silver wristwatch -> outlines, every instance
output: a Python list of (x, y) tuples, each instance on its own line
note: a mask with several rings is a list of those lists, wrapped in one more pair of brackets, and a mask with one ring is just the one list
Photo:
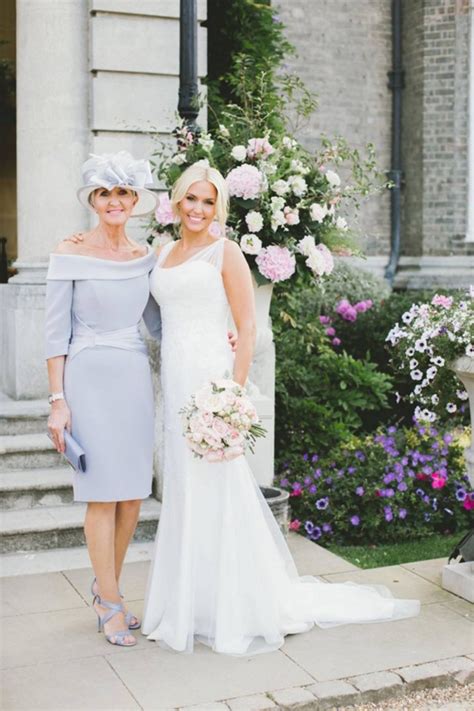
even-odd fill
[(50, 405), (54, 402), (58, 400), (64, 400), (65, 398), (63, 391), (58, 393), (54, 393), (50, 394), (48, 398), (48, 402)]

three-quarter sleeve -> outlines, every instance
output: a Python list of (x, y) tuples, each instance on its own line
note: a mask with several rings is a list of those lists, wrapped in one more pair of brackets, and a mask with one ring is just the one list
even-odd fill
[(45, 328), (46, 344), (46, 359), (52, 358), (58, 356), (67, 355), (72, 333), (72, 316), (73, 280), (61, 280), (55, 279), (47, 281), (46, 296)]
[(162, 328), (160, 308), (153, 296), (150, 294), (148, 301), (143, 314), (143, 320), (151, 336), (155, 339), (159, 341), (161, 340), (161, 332)]

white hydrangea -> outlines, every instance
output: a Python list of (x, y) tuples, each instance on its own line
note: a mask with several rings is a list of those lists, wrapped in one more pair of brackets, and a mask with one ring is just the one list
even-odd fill
[(243, 252), (252, 255), (257, 255), (261, 251), (262, 247), (262, 241), (256, 235), (252, 234), (246, 234), (241, 238), (240, 242), (240, 246)]
[(263, 227), (264, 222), (263, 217), (260, 212), (255, 211), (251, 211), (245, 216), (245, 220), (247, 224), (249, 231), (253, 233), (259, 232)]
[(312, 203), (310, 207), (310, 215), (312, 220), (316, 222), (321, 223), (328, 214), (328, 209), (326, 205), (322, 205), (317, 203)]
[(238, 146), (234, 146), (231, 152), (231, 155), (234, 160), (241, 162), (245, 161), (247, 156), (247, 151), (245, 146), (241, 145), (236, 145)]
[(297, 250), (302, 254), (307, 257), (309, 256), (311, 252), (315, 247), (315, 239), (312, 235), (307, 235), (297, 243)]

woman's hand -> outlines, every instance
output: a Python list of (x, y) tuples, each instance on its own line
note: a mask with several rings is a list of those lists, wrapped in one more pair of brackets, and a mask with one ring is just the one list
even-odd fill
[(65, 400), (57, 400), (51, 404), (51, 412), (48, 421), (48, 429), (54, 445), (58, 452), (64, 453), (65, 449), (64, 434), (64, 428), (71, 432), (71, 413)]
[(73, 235), (69, 236), (62, 241), (64, 241), (68, 242), (69, 241), (73, 242), (75, 244), (79, 244), (83, 242), (84, 240), (83, 234), (85, 234), (81, 232), (77, 232), (79, 233), (73, 233)]
[(231, 347), (233, 352), (235, 352), (237, 348), (238, 342), (238, 336), (233, 333), (232, 331), (228, 331), (227, 335), (229, 344)]

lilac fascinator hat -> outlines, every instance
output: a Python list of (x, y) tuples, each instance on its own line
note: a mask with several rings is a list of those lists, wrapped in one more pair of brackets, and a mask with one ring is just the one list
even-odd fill
[(101, 155), (91, 154), (90, 158), (82, 166), (83, 185), (77, 192), (77, 196), (82, 205), (87, 208), (93, 210), (92, 206), (89, 202), (89, 195), (100, 187), (110, 190), (118, 186), (135, 191), (138, 195), (138, 199), (131, 216), (138, 217), (145, 216), (154, 210), (159, 202), (158, 197), (148, 189), (154, 187), (149, 161), (145, 160), (136, 160), (126, 150), (113, 154), (105, 154)]

